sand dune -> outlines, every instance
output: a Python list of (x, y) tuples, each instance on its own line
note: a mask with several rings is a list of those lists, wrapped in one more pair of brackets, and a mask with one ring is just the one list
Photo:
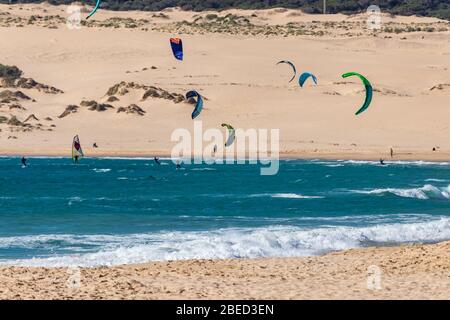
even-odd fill
[[(68, 146), (74, 134), (78, 134), (86, 147), (97, 141), (102, 147), (97, 149), (84, 148), (87, 155), (168, 155), (174, 145), (170, 140), (171, 133), (179, 127), (193, 131), (192, 105), (158, 97), (142, 99), (145, 89), (162, 90), (158, 95), (170, 95), (177, 99), (193, 88), (206, 96), (204, 111), (198, 119), (203, 121), (203, 128), (218, 128), (223, 121), (237, 128), (279, 128), (281, 154), (291, 157), (374, 158), (387, 155), (393, 145), (399, 158), (450, 160), (448, 92), (450, 55), (450, 26), (447, 22), (432, 18), (383, 16), (383, 29), (380, 33), (366, 30), (365, 15), (308, 15), (296, 10), (277, 9), (263, 10), (227, 10), (223, 12), (184, 12), (176, 8), (159, 12), (114, 12), (101, 10), (79, 30), (70, 30), (65, 26), (66, 6), (40, 5), (1, 5), (0, 36), (7, 40), (2, 47), (0, 63), (19, 66), (26, 79), (36, 79), (47, 87), (0, 88), (4, 90), (19, 90), (36, 102), (13, 101), (27, 110), (0, 107), (0, 116), (8, 118), (0, 124), (0, 154), (46, 154), (71, 155)], [(364, 89), (358, 81), (343, 81), (341, 74), (355, 70), (365, 75), (374, 85), (374, 98), (371, 106), (361, 117), (353, 115), (364, 99)], [(297, 79), (289, 84), (291, 70), (276, 65), (282, 58), (295, 62), (299, 72), (311, 71), (319, 78), (318, 86), (308, 83), (303, 89), (298, 86)], [(43, 126), (49, 124), (41, 119), (52, 118), (54, 127), (24, 132), (7, 123), (13, 115), (22, 123), (32, 113)], [(184, 42), (185, 60), (181, 63), (172, 57), (168, 40), (172, 36), (181, 36)], [(128, 92), (105, 95), (109, 88), (120, 83), (138, 83), (142, 88), (125, 88)], [(105, 111), (93, 112), (81, 105), (81, 101), (94, 101)], [(59, 118), (69, 106), (74, 106), (66, 116)], [(430, 151), (436, 146), (441, 147), (435, 152)], [(18, 139), (8, 139), (13, 133)]]

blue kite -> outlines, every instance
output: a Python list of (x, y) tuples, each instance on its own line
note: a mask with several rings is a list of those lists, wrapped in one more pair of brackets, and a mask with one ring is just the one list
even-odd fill
[(182, 61), (183, 59), (183, 51), (182, 40), (179, 38), (170, 38), (170, 42), (173, 54), (175, 57), (177, 59)]
[(301, 74), (299, 78), (299, 84), (302, 88), (307, 79), (311, 77), (316, 85), (317, 85), (317, 78), (313, 74), (308, 72), (305, 72)]
[(191, 115), (192, 119), (194, 119), (198, 116), (199, 116), (202, 110), (203, 106), (203, 99), (201, 95), (196, 91), (192, 90), (193, 91), (188, 91), (186, 94), (186, 99), (194, 98), (195, 97), (197, 98), (196, 103), (196, 105)]

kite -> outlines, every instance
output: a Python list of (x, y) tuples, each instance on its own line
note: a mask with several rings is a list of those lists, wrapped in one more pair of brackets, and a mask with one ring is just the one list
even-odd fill
[(364, 103), (356, 113), (355, 115), (358, 115), (365, 111), (369, 106), (371, 102), (373, 94), (373, 90), (372, 86), (368, 80), (365, 77), (358, 73), (354, 72), (350, 72), (342, 75), (342, 78), (346, 78), (352, 76), (356, 76), (360, 78), (364, 85), (366, 90), (366, 95)]
[(183, 60), (183, 51), (182, 40), (179, 38), (170, 38), (170, 42), (172, 50), (174, 57), (178, 60)]
[(222, 123), (221, 125), (222, 127), (226, 127), (228, 130), (228, 138), (225, 144), (225, 147), (227, 147), (231, 145), (234, 142), (235, 138), (235, 130), (232, 126), (228, 124)]
[(308, 72), (305, 72), (301, 74), (299, 78), (299, 84), (302, 88), (308, 78), (311, 77), (315, 84), (317, 85), (317, 78), (313, 74)]
[(291, 81), (295, 78), (296, 74), (296, 69), (293, 63), (289, 61), (283, 60), (281, 62), (280, 60), (277, 64), (277, 65), (283, 63), (290, 65), (292, 67), (294, 74), (292, 78), (291, 78), (289, 82), (293, 82)]
[(93, 9), (86, 18), (86, 20), (90, 18), (90, 17), (94, 15), (100, 6), (101, 2), (101, 0), (97, 0), (95, 7)]
[(188, 91), (186, 94), (186, 99), (197, 97), (196, 104), (191, 116), (193, 120), (194, 119), (198, 116), (199, 116), (202, 110), (203, 106), (203, 99), (201, 95), (196, 91), (192, 90), (193, 91)]

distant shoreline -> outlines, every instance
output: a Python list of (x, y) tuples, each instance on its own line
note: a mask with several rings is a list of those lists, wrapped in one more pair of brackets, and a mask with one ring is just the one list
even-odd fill
[[(441, 162), (446, 162), (450, 161), (450, 154), (437, 152), (433, 153), (413, 152), (405, 154), (396, 154), (392, 159), (387, 152), (374, 153), (376, 152), (364, 153), (346, 153), (332, 152), (328, 153), (314, 152), (300, 152), (296, 153), (288, 152), (280, 152), (279, 160), (315, 160), (313, 159), (334, 161), (347, 160), (378, 161), (381, 158), (388, 162), (403, 161), (418, 161)], [(171, 158), (171, 154), (167, 152), (156, 151), (154, 152), (127, 152), (112, 151), (108, 152), (97, 152), (90, 154), (86, 152), (86, 158), (127, 158), (131, 159), (140, 158), (144, 158), (153, 159), (154, 157), (165, 158)], [(15, 152), (0, 152), (0, 157), (10, 157), (12, 158), (24, 156), (34, 158), (71, 158), (70, 152), (52, 152), (48, 153), (32, 152), (26, 151), (20, 154)], [(237, 157), (241, 159), (244, 157)]]

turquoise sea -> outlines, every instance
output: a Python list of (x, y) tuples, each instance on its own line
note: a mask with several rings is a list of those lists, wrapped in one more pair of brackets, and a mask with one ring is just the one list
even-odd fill
[(84, 158), (79, 164), (73, 164), (70, 158), (30, 158), (28, 168), (21, 167), (19, 158), (2, 157), (0, 163), (0, 264), (16, 265), (65, 266), (92, 266), (137, 263), (155, 260), (202, 258), (241, 258), (315, 255), (347, 248), (417, 242), (435, 242), (450, 239), (450, 163), (408, 162), (389, 162), (384, 166), (368, 161), (281, 160), (279, 174), (272, 176), (260, 176), (260, 165), (243, 164), (183, 165), (179, 171), (169, 159), (162, 159), (160, 166), (151, 159)]

